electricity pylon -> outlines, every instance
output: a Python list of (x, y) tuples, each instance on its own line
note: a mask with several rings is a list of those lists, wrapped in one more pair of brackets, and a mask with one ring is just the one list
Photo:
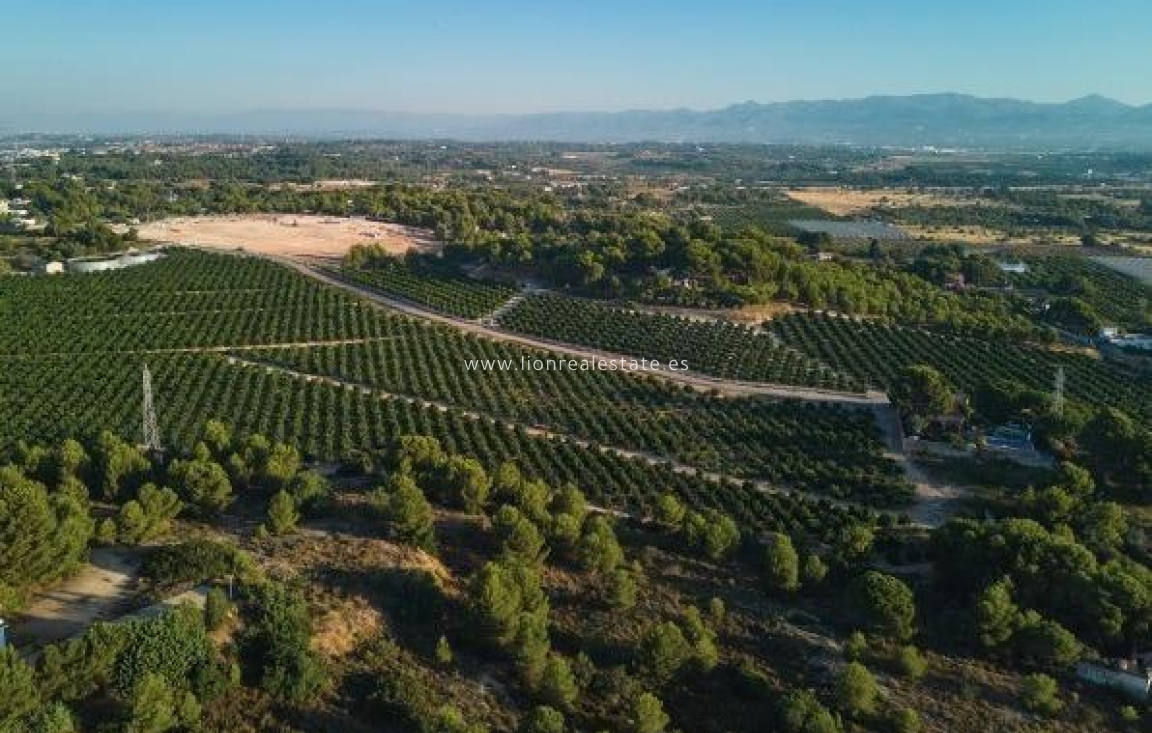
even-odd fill
[(153, 397), (151, 375), (147, 365), (143, 366), (143, 403), (142, 407), (143, 429), (143, 445), (146, 450), (153, 453), (162, 453), (163, 449), (157, 425), (157, 420)]

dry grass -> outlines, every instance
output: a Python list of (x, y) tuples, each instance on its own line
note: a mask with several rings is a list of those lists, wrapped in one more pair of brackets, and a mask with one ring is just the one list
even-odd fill
[(976, 225), (942, 226), (923, 226), (900, 224), (914, 238), (932, 241), (954, 243), (1000, 245), (1004, 244), (1021, 245), (1080, 245), (1079, 237), (1073, 234), (1064, 232), (1035, 231), (1023, 236), (1017, 235), (1013, 236), (998, 229)]
[(382, 615), (368, 600), (361, 596), (353, 596), (345, 598), (325, 598), (326, 607), (322, 615), (314, 623), (314, 632), (310, 643), (313, 649), (329, 659), (339, 658), (345, 656), (357, 648), (362, 641), (378, 635), (384, 627)]
[(440, 247), (429, 231), (416, 228), (364, 219), (285, 214), (255, 214), (251, 215), (221, 215), (171, 218), (143, 224), (138, 229), (140, 239), (222, 249), (242, 249), (256, 253), (294, 257), (340, 257), (356, 244), (376, 244), (396, 255), (410, 250), (431, 251)]
[(810, 187), (789, 190), (784, 193), (796, 201), (825, 210), (836, 216), (854, 216), (879, 208), (890, 208), (972, 205), (985, 202), (977, 198), (956, 196), (943, 193), (891, 188), (867, 189), (869, 190), (837, 187)]

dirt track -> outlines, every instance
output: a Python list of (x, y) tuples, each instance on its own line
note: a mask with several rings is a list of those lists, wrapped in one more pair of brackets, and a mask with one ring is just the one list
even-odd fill
[(138, 573), (138, 563), (135, 552), (130, 549), (101, 547), (92, 550), (89, 563), (75, 575), (34, 596), (30, 604), (11, 624), (11, 642), (23, 649), (34, 648), (68, 638), (83, 631), (97, 621), (118, 617), (127, 611), (133, 597)]

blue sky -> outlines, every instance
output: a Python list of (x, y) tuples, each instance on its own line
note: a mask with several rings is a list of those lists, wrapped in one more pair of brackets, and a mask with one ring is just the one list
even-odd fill
[(681, 0), (474, 0), (470, 2), (361, 0), (0, 0), (0, 107), (26, 113), (203, 112), (331, 108), (434, 112), (518, 112), (679, 107), (711, 108), (745, 100), (771, 101), (944, 91), (1058, 101), (1096, 92), (1132, 103), (1152, 103), (1152, 3), (1147, 0), (719, 0), (692, 2)]

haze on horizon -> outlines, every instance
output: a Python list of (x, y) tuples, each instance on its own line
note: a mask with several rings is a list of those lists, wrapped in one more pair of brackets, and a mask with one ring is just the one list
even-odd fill
[(1134, 105), (1152, 101), (1146, 73), (1152, 62), (1146, 31), (1152, 24), (1152, 5), (1138, 0), (997, 2), (977, 0), (946, 9), (908, 0), (864, 4), (847, 0), (694, 3), (682, 0), (548, 4), (509, 0), (482, 3), (334, 0), (321, 7), (298, 0), (201, 1), (183, 4), (122, 0), (94, 3), (71, 0), (44, 0), (34, 3), (3, 3), (5, 43), (0, 44), (0, 115), (169, 114), (221, 114), (268, 110), (347, 109), (481, 114), (676, 108), (713, 109), (746, 100), (828, 99), (944, 91), (1049, 102), (1100, 94)]

